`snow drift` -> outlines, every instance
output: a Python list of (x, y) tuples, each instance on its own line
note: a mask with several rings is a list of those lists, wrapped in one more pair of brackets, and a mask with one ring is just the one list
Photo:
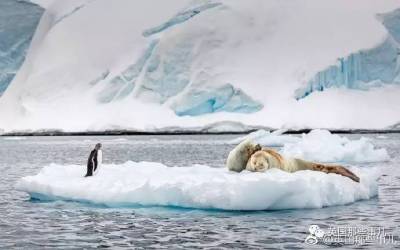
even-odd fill
[(145, 131), (157, 131), (172, 127), (197, 128), (224, 121), (235, 122), (250, 126), (259, 126), (275, 128), (350, 128), (385, 129), (399, 123), (400, 105), (400, 93), (398, 63), (398, 24), (400, 4), (398, 0), (377, 1), (373, 0), (334, 0), (330, 1), (308, 0), (281, 1), (277, 0), (207, 0), (189, 1), (185, 0), (157, 1), (58, 0), (47, 4), (24, 63), (0, 100), (0, 128), (4, 131), (57, 129), (67, 131), (126, 129)]
[(23, 177), (16, 185), (17, 189), (29, 193), (32, 198), (43, 200), (66, 200), (90, 202), (114, 207), (143, 205), (148, 206), (174, 206), (192, 208), (234, 210), (263, 210), (309, 208), (319, 208), (327, 206), (348, 204), (359, 200), (368, 199), (377, 195), (377, 181), (378, 175), (371, 169), (350, 168), (361, 178), (360, 184), (339, 175), (321, 173), (310, 171), (303, 171), (291, 174), (278, 170), (272, 170), (262, 173), (243, 172), (239, 174), (224, 169), (198, 165), (187, 167), (168, 167), (160, 163), (148, 162), (127, 162), (120, 165), (104, 165), (98, 174), (89, 178), (84, 178), (85, 166), (52, 164), (43, 168), (40, 173), (34, 176)]

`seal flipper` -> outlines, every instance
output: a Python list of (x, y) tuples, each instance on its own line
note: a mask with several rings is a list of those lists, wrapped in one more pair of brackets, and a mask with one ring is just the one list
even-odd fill
[(320, 164), (314, 163), (312, 167), (312, 170), (317, 171), (319, 171), (327, 173), (333, 173), (341, 175), (349, 178), (356, 182), (360, 182), (360, 178), (346, 168), (342, 166), (333, 166)]

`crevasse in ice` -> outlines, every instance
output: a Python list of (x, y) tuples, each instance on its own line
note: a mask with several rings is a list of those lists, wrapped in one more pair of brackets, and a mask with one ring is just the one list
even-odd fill
[(210, 1), (200, 5), (191, 7), (184, 11), (180, 12), (172, 18), (166, 22), (158, 26), (144, 31), (143, 34), (145, 36), (150, 36), (157, 33), (161, 32), (168, 28), (180, 23), (184, 22), (195, 16), (203, 11), (219, 6), (222, 3), (214, 2)]

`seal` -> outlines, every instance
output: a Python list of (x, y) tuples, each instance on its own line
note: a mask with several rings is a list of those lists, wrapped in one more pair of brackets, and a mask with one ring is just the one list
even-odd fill
[(246, 168), (246, 165), (250, 157), (256, 152), (260, 150), (261, 150), (261, 146), (258, 144), (254, 144), (249, 140), (245, 140), (238, 145), (231, 151), (230, 152), (227, 158), (226, 165), (227, 168), (232, 171), (239, 172), (240, 172)]
[(311, 162), (296, 158), (286, 158), (272, 149), (264, 148), (259, 150), (251, 155), (246, 165), (246, 170), (254, 172), (263, 172), (269, 169), (273, 168), (277, 168), (287, 172), (291, 173), (302, 170), (307, 170), (320, 171), (326, 173), (333, 173), (341, 175), (349, 178), (356, 182), (360, 182), (360, 178), (346, 168), (342, 166), (336, 165), (330, 165), (312, 162)]

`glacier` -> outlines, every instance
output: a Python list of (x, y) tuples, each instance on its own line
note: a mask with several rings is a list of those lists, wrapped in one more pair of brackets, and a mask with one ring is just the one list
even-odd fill
[[(249, 113), (259, 111), (263, 106), (260, 102), (256, 101), (229, 83), (211, 84), (207, 83), (212, 79), (208, 74), (202, 72), (193, 79), (191, 72), (195, 61), (194, 51), (198, 44), (199, 36), (204, 36), (204, 33), (194, 34), (189, 30), (184, 33), (190, 33), (176, 42), (169, 40), (157, 39), (151, 40), (148, 46), (135, 62), (109, 81), (101, 92), (99, 101), (104, 102), (109, 102), (133, 95), (139, 98), (153, 101), (162, 104), (168, 101), (172, 102), (171, 107), (177, 116), (193, 116), (221, 111)], [(158, 26), (143, 31), (143, 37), (149, 37), (164, 31), (199, 15), (203, 12), (216, 7), (221, 6), (221, 3), (206, 2), (202, 4), (189, 5), (189, 8), (182, 11), (166, 22)], [(173, 99), (179, 95), (178, 100), (170, 101), (170, 99)], [(137, 80), (141, 83), (136, 84)]]
[(282, 129), (322, 128), (329, 129), (392, 129), (399, 123), (400, 101), (399, 69), (398, 65), (399, 41), (398, 23), (400, 3), (396, 0), (377, 2), (372, 0), (338, 1), (298, 0), (287, 2), (275, 0), (252, 0), (244, 2), (239, 0), (173, 0), (167, 3), (156, 1), (136, 1), (122, 0), (111, 3), (105, 0), (48, 1), (36, 0), (45, 8), (21, 68), (14, 68), (15, 76), (0, 99), (0, 132), (53, 130), (70, 132), (83, 131), (126, 130), (156, 132), (172, 130), (202, 131), (216, 124), (237, 124), (224, 127), (228, 130), (258, 127)]
[(30, 43), (40, 19), (40, 18), (44, 11), (44, 9), (36, 5), (26, 2), (11, 0), (2, 0), (0, 3), (0, 96), (4, 93), (8, 86), (11, 82), (23, 62)]

